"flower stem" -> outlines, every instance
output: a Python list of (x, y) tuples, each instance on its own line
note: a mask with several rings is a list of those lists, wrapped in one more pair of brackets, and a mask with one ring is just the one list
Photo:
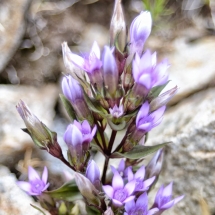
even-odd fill
[(108, 150), (109, 156), (111, 153), (112, 149), (115, 139), (117, 132), (118, 131), (112, 130), (111, 136), (110, 139), (108, 146)]
[(109, 161), (109, 157), (105, 157), (105, 161), (103, 170), (102, 179), (101, 177), (102, 184), (105, 184), (106, 178), (106, 174), (108, 166)]

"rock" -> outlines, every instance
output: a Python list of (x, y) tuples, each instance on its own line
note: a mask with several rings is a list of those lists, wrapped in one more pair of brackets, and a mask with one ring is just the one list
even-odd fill
[(20, 129), (25, 127), (24, 123), (15, 108), (20, 99), (24, 101), (35, 115), (49, 127), (53, 121), (54, 115), (55, 115), (54, 108), (56, 101), (58, 97), (58, 88), (53, 85), (49, 85), (42, 87), (39, 89), (33, 87), (25, 86), (16, 86), (0, 85), (0, 98), (1, 102), (0, 117), (0, 125), (1, 123), (0, 131), (0, 135), (1, 139), (0, 144), (0, 150), (1, 154), (0, 159), (0, 163), (8, 166), (9, 167), (13, 168), (19, 160), (19, 156), (23, 156), (26, 147), (32, 147), (33, 143), (29, 135), (28, 135)]
[[(14, 215), (24, 215), (22, 214), (29, 215), (42, 215), (40, 214), (42, 213), (30, 206), (30, 204), (32, 204), (40, 208), (41, 208), (38, 203), (37, 203), (29, 196), (16, 185), (16, 180), (15, 176), (11, 173), (9, 171), (5, 166), (0, 166), (0, 194), (1, 198), (0, 205), (0, 215), (9, 215), (7, 214)], [(49, 214), (47, 211), (45, 214)], [(42, 210), (45, 212), (44, 208)]]
[(214, 89), (212, 88), (197, 94), (188, 98), (179, 104), (172, 108), (165, 114), (163, 122), (149, 134), (149, 145), (169, 141), (173, 142), (166, 147), (165, 162), (163, 172), (159, 182), (160, 185), (164, 183), (166, 184), (174, 180), (174, 196), (184, 194), (185, 198), (173, 208), (169, 214), (192, 215), (198, 215), (202, 214), (198, 204), (197, 203), (198, 200), (204, 198), (210, 209), (214, 211), (215, 193), (214, 187), (215, 187), (215, 139), (215, 102)]
[(184, 98), (190, 95), (203, 89), (209, 85), (215, 85), (215, 66), (214, 62), (215, 54), (214, 50), (215, 48), (215, 42), (214, 37), (207, 37), (200, 39), (191, 43), (186, 42), (184, 38), (175, 40), (174, 44), (171, 45), (173, 49), (170, 53), (166, 55), (171, 65), (169, 69), (170, 76), (170, 80), (172, 80), (180, 89), (176, 96), (171, 100), (170, 104), (174, 104), (178, 102)]
[(24, 35), (25, 29), (25, 22), (24, 18), (27, 10), (31, 2), (30, 0), (19, 0), (15, 1), (11, 0), (3, 0), (1, 1), (0, 14), (0, 47), (1, 51), (0, 56), (0, 72), (3, 70), (12, 57), (19, 46), (21, 41), (22, 36)]

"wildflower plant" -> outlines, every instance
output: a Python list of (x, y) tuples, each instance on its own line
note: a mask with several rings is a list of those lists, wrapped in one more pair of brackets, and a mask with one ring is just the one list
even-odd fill
[[(30, 195), (35, 195), (42, 206), (52, 214), (77, 214), (132, 215), (136, 214), (143, 215), (160, 214), (174, 205), (184, 197), (182, 196), (172, 200), (172, 182), (166, 187), (162, 186), (158, 191), (152, 206), (148, 206), (148, 195), (157, 181), (161, 171), (164, 155), (163, 148), (167, 143), (151, 146), (146, 145), (148, 132), (161, 123), (167, 103), (177, 91), (177, 86), (162, 93), (168, 82), (167, 70), (170, 63), (165, 59), (157, 63), (156, 54), (144, 49), (144, 45), (151, 32), (152, 20), (149, 11), (144, 11), (131, 22), (129, 37), (127, 36), (123, 12), (120, 0), (116, 0), (110, 28), (110, 44), (101, 51), (96, 41), (93, 43), (90, 53), (84, 57), (74, 54), (69, 48), (65, 41), (62, 45), (64, 62), (68, 72), (62, 79), (62, 93), (60, 97), (71, 121), (64, 134), (64, 140), (68, 148), (66, 159), (57, 140), (57, 133), (52, 131), (37, 118), (29, 109), (22, 100), (16, 107), (27, 128), (23, 130), (29, 134), (37, 146), (60, 160), (71, 169), (74, 179), (69, 181), (56, 190), (47, 190), (49, 183), (47, 183), (48, 174), (46, 166), (41, 179), (32, 167), (29, 167), (29, 182), (18, 182), (17, 184)], [(104, 156), (104, 163), (102, 172), (94, 159), (95, 151)], [(143, 161), (144, 157), (155, 152), (157, 152), (148, 164), (138, 166)], [(110, 160), (114, 161), (121, 158), (118, 168), (110, 165)], [(115, 141), (119, 130), (122, 137), (120, 141)], [(77, 200), (84, 202), (85, 208), (79, 207)], [(76, 66), (76, 71), (69, 71)]]

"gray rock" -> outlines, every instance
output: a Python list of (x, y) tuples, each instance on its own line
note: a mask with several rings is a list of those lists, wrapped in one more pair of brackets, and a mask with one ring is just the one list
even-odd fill
[(1, 1), (0, 14), (0, 47), (1, 51), (0, 56), (0, 72), (3, 70), (11, 58), (14, 54), (20, 44), (22, 36), (23, 36), (25, 29), (25, 19), (24, 21), (25, 14), (31, 2), (30, 0), (15, 0), (17, 1), (9, 0), (3, 0)]
[[(8, 169), (4, 166), (0, 166), (0, 197), (1, 195), (0, 202), (0, 215), (24, 215), (22, 214), (29, 215), (41, 215), (41, 212), (37, 211), (37, 210), (30, 206), (30, 204), (32, 204), (40, 208), (41, 208), (34, 200), (19, 188), (16, 184), (16, 179), (14, 175), (10, 173)], [(46, 212), (47, 215), (50, 213)], [(42, 210), (45, 212), (44, 208)]]
[(176, 39), (172, 46), (172, 50), (166, 57), (168, 58), (171, 65), (169, 70), (170, 76), (170, 80), (171, 80), (178, 85), (180, 89), (176, 96), (171, 100), (171, 103), (175, 103), (188, 96), (203, 89), (209, 85), (214, 85), (215, 69), (214, 59), (215, 57), (214, 46), (215, 48), (215, 42), (214, 37), (205, 37), (192, 43), (188, 43), (185, 38), (180, 39)]
[(174, 180), (174, 192), (175, 196), (184, 194), (185, 198), (177, 206), (173, 208), (169, 214), (192, 215), (198, 215), (202, 214), (197, 200), (204, 198), (210, 209), (210, 210), (214, 210), (215, 195), (215, 147), (214, 141), (215, 143), (215, 102), (214, 89), (209, 89), (188, 98), (167, 112), (162, 123), (150, 133), (148, 145), (169, 141), (173, 142), (166, 147), (166, 151), (164, 167), (162, 175), (158, 184), (167, 183)]
[(49, 127), (53, 121), (53, 119), (55, 114), (54, 109), (55, 104), (58, 97), (58, 88), (53, 85), (49, 85), (42, 87), (39, 89), (33, 87), (25, 86), (16, 86), (0, 85), (0, 98), (1, 102), (0, 117), (0, 155), (0, 163), (8, 166), (13, 168), (18, 160), (19, 160), (19, 156), (23, 156), (25, 150), (28, 146), (32, 147), (33, 143), (29, 135), (28, 135), (21, 130), (21, 128), (26, 128), (23, 121), (16, 110), (16, 106), (20, 99), (24, 101), (35, 115)]

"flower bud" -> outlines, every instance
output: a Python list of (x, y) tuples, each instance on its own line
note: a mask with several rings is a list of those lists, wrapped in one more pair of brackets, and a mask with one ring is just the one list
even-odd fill
[(110, 45), (111, 47), (114, 46), (116, 39), (117, 39), (118, 46), (121, 51), (123, 51), (125, 47), (126, 43), (126, 24), (124, 19), (123, 8), (122, 10), (121, 0), (115, 0), (115, 3), (114, 10), (110, 26)]
[(88, 178), (87, 178), (81, 174), (76, 172), (75, 175), (75, 180), (77, 185), (80, 192), (88, 202), (90, 204), (98, 205), (98, 192), (97, 190)]
[(171, 89), (166, 91), (160, 95), (156, 98), (151, 101), (150, 106), (150, 111), (153, 111), (158, 109), (162, 106), (166, 105), (170, 100), (176, 93), (178, 89), (176, 85), (175, 87), (171, 88)]
[(163, 149), (159, 149), (150, 161), (146, 167), (146, 178), (150, 178), (154, 176), (158, 177), (161, 171), (163, 162), (164, 152), (163, 154)]
[(135, 53), (137, 52), (140, 56), (142, 52), (145, 42), (149, 36), (151, 32), (152, 24), (152, 20), (150, 12), (146, 11), (142, 11), (139, 16), (136, 17), (131, 24), (130, 29), (130, 41), (131, 45), (130, 50), (131, 48), (131, 53)]
[(88, 165), (86, 172), (86, 176), (92, 183), (97, 189), (98, 190), (100, 190), (100, 171), (97, 165), (93, 159)]
[(107, 87), (107, 91), (111, 96), (115, 96), (114, 95), (117, 89), (118, 85), (118, 81), (119, 77), (117, 65), (115, 59), (111, 50), (108, 46), (105, 46), (104, 48), (103, 65), (103, 70), (104, 82), (106, 89)]
[(111, 207), (107, 207), (109, 208), (104, 212), (104, 215), (114, 215), (113, 211), (112, 211)]
[(116, 105), (115, 104), (113, 108), (109, 108), (110, 113), (114, 118), (118, 118), (124, 114), (123, 105), (119, 105), (119, 107)]
[(28, 108), (26, 104), (22, 101), (19, 102), (17, 106), (16, 105), (17, 110), (24, 121), (25, 125), (26, 125), (27, 129), (22, 129), (29, 134), (36, 145), (42, 149), (46, 150), (52, 155), (55, 157), (60, 158), (63, 156), (62, 151), (57, 141), (57, 133), (53, 132), (34, 115)]
[(62, 89), (63, 93), (65, 96), (71, 103), (76, 113), (76, 114), (80, 120), (86, 119), (91, 120), (91, 113), (87, 106), (87, 105), (84, 99), (83, 90), (81, 86), (78, 81), (73, 78), (71, 77), (73, 76), (65, 76), (62, 81)]

